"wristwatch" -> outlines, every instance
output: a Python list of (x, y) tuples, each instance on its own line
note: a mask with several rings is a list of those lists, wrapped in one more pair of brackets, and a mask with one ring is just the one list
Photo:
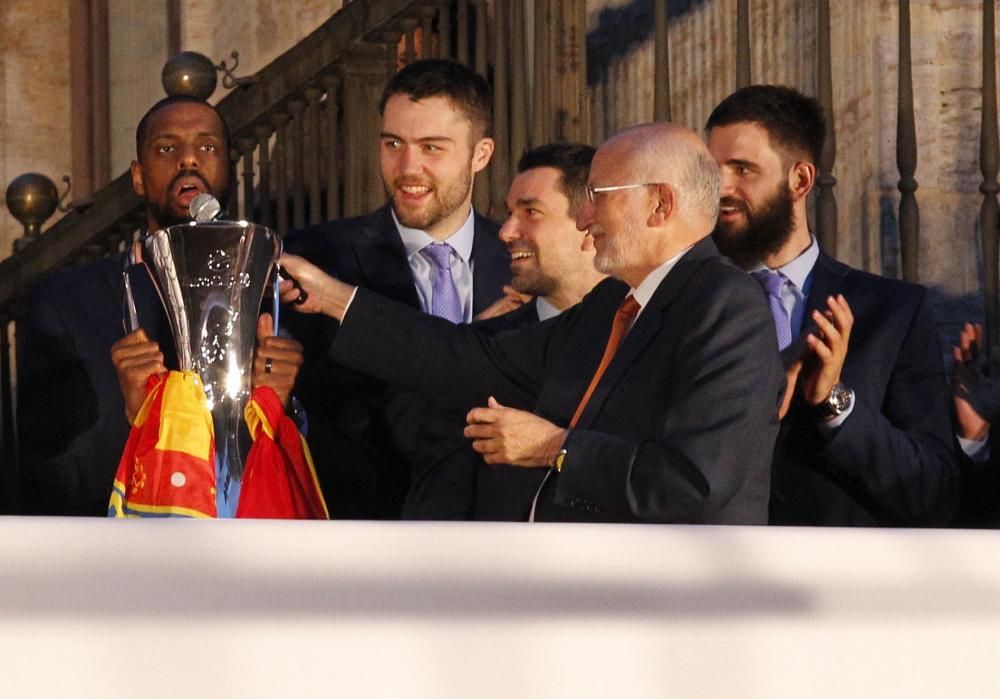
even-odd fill
[(841, 382), (834, 384), (827, 398), (816, 406), (817, 411), (823, 418), (827, 419), (839, 416), (850, 408), (854, 399), (854, 394), (853, 390), (847, 387)]
[(564, 448), (559, 450), (553, 459), (551, 463), (551, 467), (555, 469), (557, 473), (561, 473), (562, 467), (568, 451)]

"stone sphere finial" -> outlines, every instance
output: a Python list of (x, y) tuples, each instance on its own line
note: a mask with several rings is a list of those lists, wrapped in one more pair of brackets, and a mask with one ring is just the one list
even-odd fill
[(164, 66), (161, 76), (161, 83), (168, 96), (183, 95), (190, 95), (204, 99), (208, 99), (215, 91), (217, 84), (216, 69), (209, 58), (197, 52), (185, 51), (176, 54), (170, 57)]
[(36, 173), (26, 173), (15, 178), (9, 185), (6, 191), (6, 204), (9, 211), (24, 227), (25, 237), (31, 239), (38, 237), (43, 223), (57, 210), (59, 198), (56, 186), (50, 178)]

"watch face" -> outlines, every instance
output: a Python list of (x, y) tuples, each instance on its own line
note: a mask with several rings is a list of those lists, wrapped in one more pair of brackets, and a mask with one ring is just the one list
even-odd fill
[(841, 414), (850, 406), (852, 395), (851, 391), (842, 384), (838, 383), (833, 388), (830, 395), (827, 400), (827, 406), (830, 414), (835, 416)]

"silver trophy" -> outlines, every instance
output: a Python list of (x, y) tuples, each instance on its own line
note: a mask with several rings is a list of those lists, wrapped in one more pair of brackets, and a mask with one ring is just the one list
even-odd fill
[[(143, 239), (141, 260), (130, 259), (131, 263), (142, 262), (148, 268), (167, 315), (174, 341), (180, 370), (197, 372), (202, 381), (213, 420), (217, 463), (226, 463), (232, 478), (241, 479), (249, 443), (240, 445), (244, 408), (251, 391), (252, 365), (259, 313), (264, 294), (269, 288), (277, 301), (277, 262), (281, 252), (281, 241), (270, 228), (243, 221), (198, 221), (195, 214), (203, 203), (197, 199), (190, 205), (196, 221), (169, 227), (149, 234)], [(127, 269), (125, 279), (125, 319), (128, 332), (140, 327)], [(274, 307), (276, 329), (278, 303)], [(217, 207), (210, 217), (218, 215)]]

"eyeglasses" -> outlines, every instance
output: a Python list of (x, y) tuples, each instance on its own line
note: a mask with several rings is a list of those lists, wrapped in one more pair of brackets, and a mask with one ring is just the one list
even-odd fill
[(594, 187), (588, 184), (585, 189), (589, 203), (596, 203), (596, 194), (600, 193), (638, 188), (652, 186), (656, 186), (660, 183), (642, 183), (638, 184), (631, 184)]

